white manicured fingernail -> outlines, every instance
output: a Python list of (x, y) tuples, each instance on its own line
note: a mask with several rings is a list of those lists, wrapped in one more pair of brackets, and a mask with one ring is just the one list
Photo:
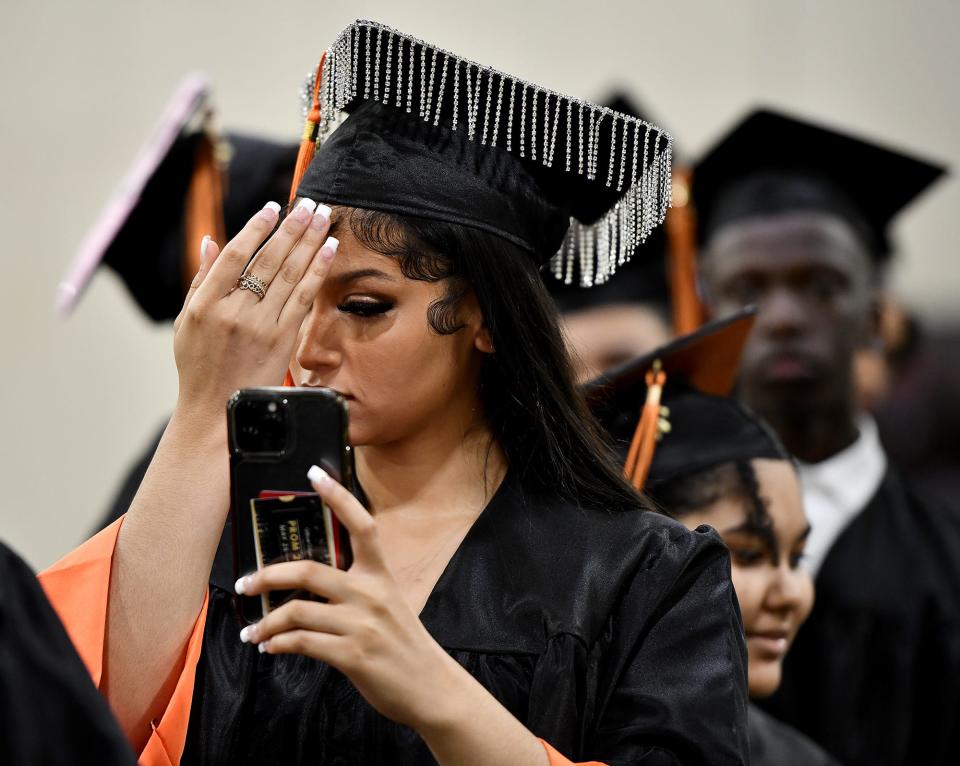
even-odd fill
[(240, 595), (244, 594), (247, 583), (248, 577), (246, 576), (238, 578), (235, 584), (235, 592)]
[(316, 209), (317, 205), (314, 201), (308, 198), (304, 197), (297, 202), (297, 207), (303, 207), (307, 209), (312, 212)]
[(315, 215), (319, 216), (325, 219), (325, 220), (329, 220), (331, 213), (331, 209), (328, 205), (320, 204), (316, 208)]
[(281, 208), (277, 202), (272, 201), (265, 204), (263, 208), (257, 213), (257, 217), (266, 223), (275, 224)]
[(315, 484), (322, 486), (326, 483), (330, 481), (330, 477), (323, 469), (316, 465), (314, 465), (308, 470), (307, 475), (308, 479)]
[(256, 624), (244, 627), (240, 632), (240, 638), (241, 642), (246, 643), (251, 642), (255, 636), (256, 628)]
[(262, 654), (266, 652), (268, 641), (265, 641), (258, 644), (258, 652)]
[(201, 269), (205, 262), (207, 256), (207, 252), (211, 239), (210, 235), (205, 235), (202, 240), (200, 250), (201, 261), (200, 263)]
[(321, 250), (321, 258), (328, 261), (334, 257), (337, 251), (339, 244), (339, 240), (334, 237), (328, 237)]

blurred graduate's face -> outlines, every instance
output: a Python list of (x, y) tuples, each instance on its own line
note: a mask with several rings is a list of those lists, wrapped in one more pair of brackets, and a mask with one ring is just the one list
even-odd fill
[(750, 696), (757, 698), (771, 695), (780, 684), (783, 660), (800, 626), (809, 614), (813, 604), (813, 583), (809, 575), (799, 566), (809, 528), (803, 509), (798, 478), (794, 469), (786, 460), (751, 460), (765, 509), (759, 518), (750, 512), (742, 498), (722, 497), (709, 506), (682, 517), (683, 524), (692, 529), (705, 523), (717, 529), (730, 551), (732, 579), (742, 613), (748, 649), (748, 683)]
[(484, 353), (492, 351), (477, 302), (470, 292), (461, 300), (456, 315), (463, 328), (445, 336), (434, 331), (428, 321), (428, 310), (433, 303), (447, 295), (447, 280), (430, 282), (405, 278), (396, 259), (366, 248), (353, 235), (349, 225), (338, 225), (335, 211), (333, 233), (341, 241), (332, 268), (301, 330), (290, 372), (296, 385), (331, 387), (348, 399), (351, 441), (355, 445), (384, 445), (398, 442), (427, 431), (433, 425), (471, 417), (474, 410), (480, 364)]
[(705, 249), (702, 269), (711, 313), (720, 316), (748, 304), (758, 305), (758, 317), (742, 358), (741, 369), (741, 395), (758, 413), (775, 421), (787, 414), (830, 408), (851, 400), (853, 393), (853, 359), (856, 350), (868, 344), (877, 330), (871, 263), (867, 250), (850, 225), (832, 214), (813, 211), (801, 211), (736, 220), (718, 229)]
[(669, 329), (656, 311), (644, 305), (633, 303), (623, 303), (590, 308), (565, 314), (562, 318), (562, 329), (570, 354), (577, 383), (583, 383), (593, 379), (605, 370), (651, 351), (667, 342), (670, 337)]

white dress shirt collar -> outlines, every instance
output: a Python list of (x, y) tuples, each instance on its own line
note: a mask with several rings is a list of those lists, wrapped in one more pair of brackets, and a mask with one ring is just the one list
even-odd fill
[(812, 529), (805, 548), (804, 566), (815, 578), (832, 545), (839, 536), (865, 507), (879, 488), (887, 467), (886, 457), (880, 442), (876, 423), (869, 415), (863, 414), (858, 419), (859, 436), (854, 443), (830, 458), (815, 464), (798, 463), (805, 511)]

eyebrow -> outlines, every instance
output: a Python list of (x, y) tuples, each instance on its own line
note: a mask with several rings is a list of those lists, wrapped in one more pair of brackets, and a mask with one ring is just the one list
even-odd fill
[(372, 268), (366, 268), (345, 272), (334, 277), (333, 281), (339, 285), (345, 285), (363, 278), (373, 278), (391, 282), (395, 281), (394, 277), (380, 270)]
[[(730, 534), (747, 534), (755, 536), (764, 537), (749, 520), (735, 527), (729, 528), (721, 532), (721, 535)], [(797, 536), (796, 540), (797, 542), (806, 540), (812, 531), (812, 527), (808, 524), (802, 533)]]
[(749, 521), (745, 521), (737, 526), (726, 529), (721, 532), (721, 535), (727, 534), (740, 533), (755, 535), (757, 535), (757, 531), (756, 526)]

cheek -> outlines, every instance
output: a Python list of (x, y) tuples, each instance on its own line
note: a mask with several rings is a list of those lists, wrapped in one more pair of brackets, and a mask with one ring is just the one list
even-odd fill
[(812, 610), (815, 599), (815, 589), (812, 578), (804, 571), (798, 570), (795, 575), (801, 579), (798, 585), (798, 589), (799, 595), (797, 601), (798, 628), (807, 618)]
[(357, 446), (400, 437), (439, 410), (465, 385), (464, 376), (469, 354), (465, 353), (463, 336), (459, 333), (442, 336), (431, 331), (423, 315), (418, 322), (415, 317), (402, 317), (387, 331), (374, 338), (355, 340), (344, 347), (344, 362), (359, 398), (352, 408), (351, 437)]
[(760, 660), (748, 655), (748, 693), (751, 698), (763, 698), (771, 695), (776, 691), (780, 684), (782, 672), (782, 667), (780, 661)]
[(755, 623), (757, 616), (761, 610), (763, 597), (763, 587), (762, 578), (750, 568), (740, 566), (732, 562), (731, 571), (731, 577), (739, 602), (745, 630), (749, 632)]

